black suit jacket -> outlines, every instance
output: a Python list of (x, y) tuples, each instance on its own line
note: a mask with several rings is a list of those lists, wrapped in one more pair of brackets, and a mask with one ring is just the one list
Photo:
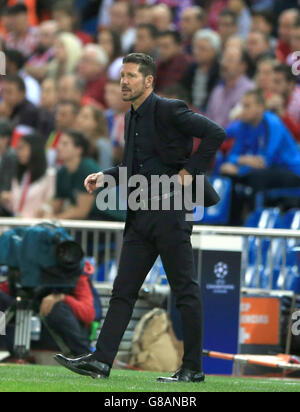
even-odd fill
[[(153, 105), (155, 124), (157, 132), (154, 136), (154, 145), (157, 153), (164, 164), (175, 168), (178, 172), (184, 168), (193, 176), (204, 175), (209, 169), (218, 149), (222, 144), (226, 137), (225, 131), (219, 126), (205, 117), (194, 112), (189, 109), (185, 102), (178, 100), (173, 100), (162, 98), (154, 94)], [(130, 121), (130, 111), (125, 116), (125, 147), (124, 158), (122, 164), (114, 168), (104, 171), (105, 174), (113, 176), (118, 183), (119, 167), (127, 167), (128, 153), (128, 144)], [(205, 186), (204, 190), (205, 200), (205, 207), (209, 207), (218, 203), (220, 199), (218, 195), (210, 184), (208, 179), (205, 176)], [(191, 155), (193, 146), (193, 136), (202, 140), (197, 152)], [(194, 179), (193, 188), (193, 198), (195, 198), (196, 182)]]

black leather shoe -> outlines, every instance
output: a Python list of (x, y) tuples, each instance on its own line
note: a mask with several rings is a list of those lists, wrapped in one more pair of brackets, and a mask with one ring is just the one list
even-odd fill
[(85, 376), (89, 376), (95, 379), (105, 379), (109, 377), (111, 369), (109, 365), (100, 362), (94, 359), (93, 355), (84, 356), (77, 359), (71, 359), (67, 358), (62, 355), (56, 355), (54, 358), (60, 365), (70, 370), (75, 373)]
[(168, 383), (181, 382), (200, 383), (205, 381), (205, 375), (201, 372), (189, 370), (190, 369), (180, 368), (171, 378), (161, 377), (156, 380), (159, 382)]

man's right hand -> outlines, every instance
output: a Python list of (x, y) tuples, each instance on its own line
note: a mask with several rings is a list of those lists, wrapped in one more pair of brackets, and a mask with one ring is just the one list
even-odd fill
[(104, 175), (101, 171), (100, 173), (89, 175), (86, 179), (84, 183), (86, 189), (89, 194), (91, 194), (99, 188), (104, 186)]

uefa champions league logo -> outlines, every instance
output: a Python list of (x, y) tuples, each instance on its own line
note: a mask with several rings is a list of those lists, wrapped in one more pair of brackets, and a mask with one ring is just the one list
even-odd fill
[(216, 276), (219, 280), (223, 280), (228, 276), (229, 272), (229, 268), (227, 264), (222, 262), (221, 262), (216, 265), (215, 266), (214, 272)]

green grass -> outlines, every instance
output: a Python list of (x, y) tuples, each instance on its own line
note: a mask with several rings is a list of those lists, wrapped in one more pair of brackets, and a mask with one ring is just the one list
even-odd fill
[(300, 382), (289, 380), (261, 379), (243, 379), (239, 378), (207, 377), (206, 384), (160, 384), (154, 380), (159, 376), (164, 376), (164, 374), (145, 372), (140, 372), (117, 370), (113, 370), (109, 380), (100, 380), (95, 381), (90, 378), (77, 375), (59, 367), (28, 366), (30, 365), (20, 366), (13, 365), (11, 366), (0, 366), (0, 392), (152, 392), (236, 392), (300, 392)]

